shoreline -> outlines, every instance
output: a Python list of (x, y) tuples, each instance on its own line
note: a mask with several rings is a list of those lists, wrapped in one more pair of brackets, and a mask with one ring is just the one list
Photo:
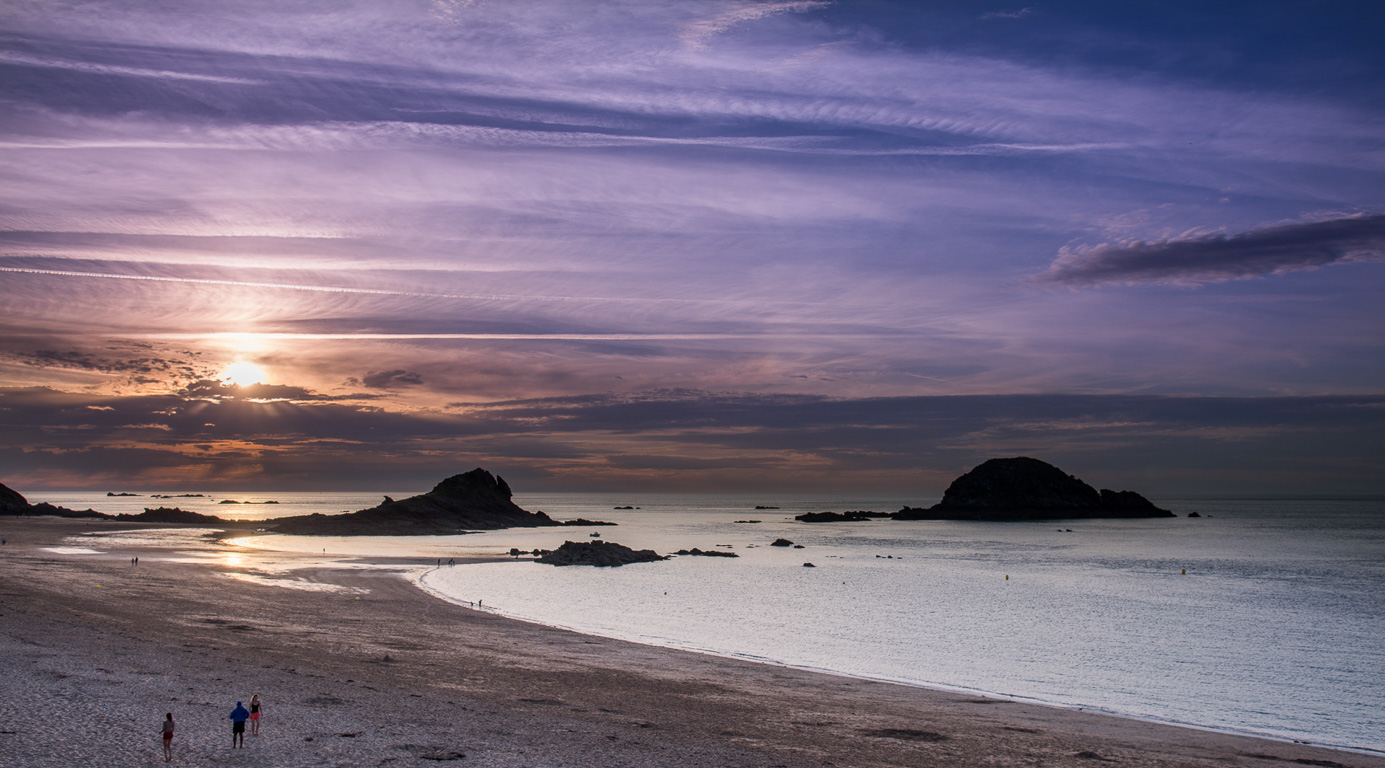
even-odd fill
[(125, 764), (162, 763), (154, 729), (169, 708), (180, 721), (174, 761), (196, 764), (231, 758), (223, 721), (235, 701), (258, 691), (266, 700), (265, 734), (246, 743), (260, 765), (427, 764), (455, 753), (476, 765), (854, 765), (1089, 765), (1098, 760), (1141, 766), (1272, 766), (1281, 763), (1385, 768), (1385, 758), (1376, 755), (1021, 701), (887, 682), (586, 635), (458, 606), (415, 587), (401, 571), (434, 567), (431, 561), (309, 567), (292, 572), (296, 578), (355, 592), (315, 591), (236, 581), (222, 574), (257, 573), (253, 565), (175, 561), (141, 548), (139, 566), (115, 557), (58, 556), (44, 550), (82, 532), (168, 528), (35, 518), (0, 520), (0, 551), (3, 720), (0, 753), (16, 755), (16, 765), (65, 765), (80, 760)]
[[(1069, 704), (995, 691), (936, 683), (924, 683), (858, 674), (826, 668), (794, 664), (773, 659), (691, 646), (678, 645), (598, 633), (509, 614), (502, 610), (485, 607), (478, 608), (471, 602), (452, 598), (423, 584), (420, 578), (437, 566), (424, 566), (418, 573), (402, 575), (422, 591), (438, 599), (472, 610), (476, 610), (505, 619), (591, 637), (637, 644), (679, 652), (690, 653), (731, 660), (888, 685), (893, 685), (951, 694), (980, 697), (1076, 712), (1087, 712), (1099, 715), (1148, 723), (1288, 744), (1306, 745), (1334, 751), (1367, 756), (1385, 757), (1385, 751), (1363, 747), (1308, 741), (1225, 727), (1139, 716), (1087, 704)], [(472, 558), (465, 562), (458, 560), (457, 566), (499, 561), (507, 558), (488, 559)]]

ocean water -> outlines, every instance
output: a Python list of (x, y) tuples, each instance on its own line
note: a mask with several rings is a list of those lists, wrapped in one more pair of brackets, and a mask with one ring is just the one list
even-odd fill
[[(456, 601), (477, 601), (505, 615), (605, 636), (911, 684), (981, 692), (1170, 722), (1356, 749), (1385, 750), (1385, 503), (1378, 501), (1247, 501), (1163, 500), (1179, 519), (1026, 523), (906, 522), (803, 524), (785, 518), (812, 509), (898, 509), (888, 501), (771, 499), (782, 510), (754, 511), (746, 504), (668, 498), (619, 501), (643, 507), (635, 512), (600, 511), (587, 499), (541, 499), (554, 516), (617, 519), (616, 529), (483, 534), (501, 545), (548, 547), (598, 531), (606, 540), (665, 553), (692, 546), (736, 552), (737, 559), (687, 557), (614, 569), (558, 568), (522, 562), (444, 568), (422, 574), (421, 586)], [(776, 537), (789, 538), (804, 549), (768, 547)]]
[[(522, 507), (564, 517), (616, 521), (618, 527), (508, 530), (452, 537), (258, 537), (250, 544), (263, 549), (368, 556), (467, 557), (558, 546), (565, 540), (603, 539), (663, 553), (694, 547), (735, 552), (738, 558), (686, 557), (613, 569), (555, 568), (522, 561), (424, 569), (416, 577), (419, 586), (442, 597), (522, 619), (604, 636), (890, 681), (991, 694), (1163, 721), (1361, 750), (1385, 751), (1385, 500), (1158, 500), (1181, 515), (1177, 519), (1025, 523), (903, 522), (804, 524), (790, 518), (804, 511), (863, 509), (886, 511), (933, 502), (919, 497), (732, 496), (528, 494), (515, 497)], [(187, 509), (247, 519), (361, 508), (378, 503), (381, 494), (277, 494), (278, 506), (217, 505), (217, 499), (168, 499)], [(110, 512), (139, 510), (149, 499), (74, 494), (42, 500)], [(779, 536), (804, 546), (800, 549), (767, 546)], [(230, 494), (231, 499), (260, 500), (256, 494)]]

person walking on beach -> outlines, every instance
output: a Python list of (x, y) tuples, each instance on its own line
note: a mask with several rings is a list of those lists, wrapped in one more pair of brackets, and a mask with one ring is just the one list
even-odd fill
[(162, 740), (165, 757), (165, 761), (168, 762), (172, 760), (172, 752), (171, 745), (174, 733), (175, 723), (171, 712), (166, 714), (166, 719), (163, 723), (162, 730)]
[(250, 700), (249, 713), (249, 718), (251, 726), (251, 732), (252, 736), (258, 736), (258, 732), (261, 715), (261, 704), (259, 694), (254, 694)]
[(232, 722), (233, 744), (233, 748), (238, 747), (243, 748), (244, 735), (246, 722), (251, 713), (244, 707), (242, 702), (238, 701), (236, 707), (230, 712), (230, 718)]

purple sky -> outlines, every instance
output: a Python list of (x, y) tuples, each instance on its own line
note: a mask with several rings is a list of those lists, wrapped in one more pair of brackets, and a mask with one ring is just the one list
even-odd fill
[(16, 489), (406, 489), (482, 465), (524, 490), (941, 491), (951, 478), (991, 456), (1034, 455), (1099, 485), (1149, 493), (1385, 493), (1385, 71), (1381, 12), (1364, 3), (1150, 3), (554, 1), (268, 2), (11, 0), (0, 7), (0, 478)]

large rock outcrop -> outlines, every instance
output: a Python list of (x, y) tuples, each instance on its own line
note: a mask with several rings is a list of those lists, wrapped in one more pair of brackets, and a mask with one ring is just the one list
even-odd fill
[(272, 519), (261, 524), (279, 533), (310, 535), (444, 535), (516, 527), (535, 527), (564, 525), (542, 512), (528, 512), (513, 503), (511, 490), (505, 481), (480, 468), (447, 478), (427, 493), (400, 500), (388, 499), (376, 507), (338, 515), (317, 514)]
[(898, 520), (984, 520), (1005, 521), (1083, 518), (1127, 518), (1174, 517), (1174, 513), (1159, 508), (1137, 493), (1126, 491), (1097, 490), (1086, 483), (1045, 462), (1026, 457), (988, 460), (955, 480), (949, 487), (940, 503), (925, 509), (905, 507), (893, 516)]

